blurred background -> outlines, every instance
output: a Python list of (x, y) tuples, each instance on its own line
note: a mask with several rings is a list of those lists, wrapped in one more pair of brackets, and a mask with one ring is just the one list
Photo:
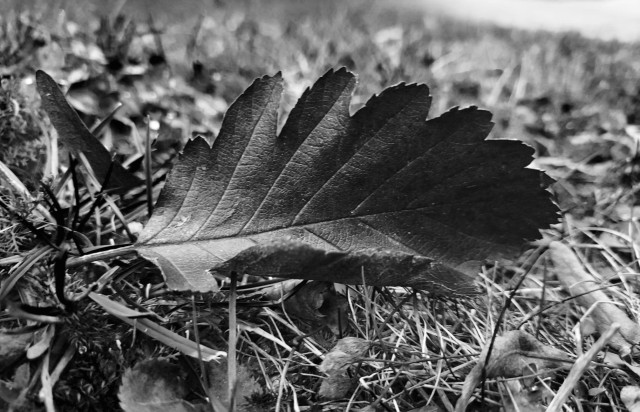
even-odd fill
[(633, 0), (486, 0), (482, 1), (464, 0), (406, 0), (406, 7), (419, 9), (427, 13), (437, 13), (467, 21), (491, 23), (511, 27), (533, 30), (566, 31), (576, 31), (587, 37), (606, 39), (616, 39), (624, 41), (637, 41), (640, 37), (640, 3)]
[[(159, 146), (179, 149), (187, 139), (197, 134), (215, 139), (227, 107), (257, 77), (282, 71), (286, 86), (282, 104), (281, 124), (301, 93), (327, 70), (344, 66), (358, 74), (359, 84), (351, 108), (357, 110), (374, 94), (398, 82), (415, 82), (428, 84), (434, 97), (430, 117), (434, 117), (454, 106), (476, 105), (491, 110), (495, 124), (491, 137), (521, 139), (535, 147), (540, 158), (566, 156), (582, 161), (587, 157), (624, 159), (635, 155), (638, 138), (635, 127), (640, 121), (640, 10), (637, 0), (393, 0), (289, 0), (269, 1), (247, 0), (138, 0), (82, 1), (6, 0), (0, 3), (0, 75), (17, 77), (26, 97), (33, 95), (33, 74), (37, 68), (46, 70), (67, 90), (69, 99), (87, 123), (93, 124), (110, 113), (117, 101), (124, 104), (102, 141), (124, 157), (141, 151), (131, 139), (132, 129), (145, 134), (147, 114), (157, 126)], [(540, 167), (552, 168), (540, 159)]]

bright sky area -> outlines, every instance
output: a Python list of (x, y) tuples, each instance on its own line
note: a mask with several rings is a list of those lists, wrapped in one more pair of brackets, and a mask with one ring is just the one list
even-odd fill
[(529, 29), (543, 29), (553, 31), (571, 30), (579, 32), (586, 36), (627, 41), (640, 41), (640, 0), (481, 0), (399, 0), (407, 7), (427, 13), (439, 13), (472, 21), (488, 21), (499, 25)]
[[(544, 29), (552, 31), (570, 30), (577, 31), (588, 37), (629, 41), (640, 41), (640, 0), (354, 0), (358, 2), (367, 1), (384, 8), (395, 8), (404, 7), (412, 12), (431, 16), (440, 14), (476, 22), (483, 21), (505, 26), (529, 29)], [(239, 7), (257, 8), (266, 16), (280, 18), (304, 15), (317, 15), (331, 6), (348, 7), (352, 0), (179, 0), (64, 0), (50, 4), (66, 5), (65, 9), (72, 13), (75, 6), (82, 4), (84, 9), (110, 13), (120, 9), (127, 14), (146, 19), (149, 14), (175, 22), (193, 20), (202, 14), (215, 13), (217, 8), (216, 1)], [(0, 12), (17, 7), (28, 8), (35, 4), (47, 4), (47, 0), (0, 0)]]

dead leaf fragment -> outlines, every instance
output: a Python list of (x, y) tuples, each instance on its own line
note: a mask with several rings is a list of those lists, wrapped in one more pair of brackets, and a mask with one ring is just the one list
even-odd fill
[(640, 412), (640, 387), (634, 386), (625, 386), (621, 391), (620, 395), (621, 399), (629, 411), (630, 412)]
[(135, 367), (126, 371), (123, 378), (118, 395), (120, 405), (125, 412), (203, 412), (207, 410), (201, 405), (194, 405), (183, 399), (190, 392), (186, 384), (183, 371), (177, 366), (165, 360), (152, 359), (138, 363)]
[(546, 410), (544, 403), (553, 397), (553, 393), (542, 385), (526, 386), (520, 381), (505, 381), (500, 384), (508, 396), (503, 396), (504, 412), (541, 412)]
[(2, 405), (2, 400), (10, 405), (10, 410), (28, 410), (24, 408), (26, 402), (27, 394), (29, 389), (30, 371), (28, 363), (24, 363), (17, 367), (12, 380), (8, 381), (0, 380), (0, 405)]
[(560, 350), (542, 343), (526, 332), (518, 330), (508, 332), (496, 338), (489, 359), (489, 363), (485, 364), (489, 350), (489, 341), (480, 355), (477, 363), (466, 378), (463, 386), (461, 395), (456, 404), (456, 412), (461, 412), (465, 411), (474, 390), (481, 383), (484, 368), (486, 378), (494, 378), (498, 377), (511, 378), (528, 375), (535, 371), (542, 376), (548, 370), (561, 367), (568, 369), (571, 365), (570, 360), (566, 354)]
[(29, 345), (33, 339), (33, 333), (17, 334), (11, 334), (0, 332), (0, 365), (7, 367), (14, 361), (25, 353)]
[(631, 353), (633, 346), (640, 343), (640, 326), (629, 318), (623, 310), (618, 307), (600, 287), (600, 282), (588, 273), (570, 248), (561, 242), (554, 241), (549, 244), (549, 251), (558, 279), (572, 296), (576, 296), (576, 301), (584, 308), (591, 311), (590, 315), (594, 322), (599, 335), (603, 335), (614, 322), (620, 324), (619, 332), (614, 335), (608, 344), (613, 348), (623, 357)]
[[(248, 368), (242, 364), (238, 364), (236, 373), (237, 379), (237, 384), (235, 400), (235, 410), (239, 412), (258, 412), (262, 410), (259, 407), (249, 402), (252, 395), (258, 394), (262, 394), (262, 388)], [(208, 370), (210, 387), (208, 389), (208, 394), (210, 398), (218, 400), (224, 407), (229, 407), (229, 390), (227, 370), (227, 359), (223, 358), (218, 362), (210, 362)]]
[[(347, 313), (348, 303), (346, 297), (336, 292), (332, 282), (311, 281), (298, 288), (293, 295), (284, 301), (284, 309), (288, 315), (311, 323), (315, 326), (327, 326), (335, 335), (339, 335), (347, 329)], [(274, 285), (263, 291), (265, 298), (276, 301), (293, 291), (302, 281), (298, 280), (287, 280)]]
[(352, 337), (348, 337), (339, 340), (331, 351), (326, 354), (323, 362), (319, 365), (318, 369), (328, 375), (322, 382), (318, 395), (324, 399), (331, 400), (335, 400), (343, 398), (352, 390), (354, 379), (349, 372), (349, 368), (361, 358), (365, 355), (370, 346), (369, 342), (363, 339)]

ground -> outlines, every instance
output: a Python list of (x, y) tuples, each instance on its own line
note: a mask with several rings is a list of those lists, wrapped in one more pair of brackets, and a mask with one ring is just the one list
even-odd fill
[[(330, 3), (310, 9), (293, 0), (269, 8), (249, 1), (239, 5), (220, 1), (196, 10), (175, 6), (148, 19), (140, 2), (107, 3), (82, 9), (68, 2), (65, 13), (53, 12), (48, 4), (36, 1), (30, 11), (7, 11), (0, 16), (0, 159), (17, 177), (13, 182), (3, 173), (0, 224), (0, 331), (0, 410), (114, 410), (120, 407), (123, 375), (146, 359), (162, 359), (165, 363), (148, 369), (183, 377), (188, 389), (179, 396), (198, 406), (226, 391), (226, 365), (203, 363), (166, 344), (168, 333), (152, 338), (134, 327), (137, 322), (116, 309), (82, 296), (89, 288), (140, 312), (161, 327), (220, 351), (227, 351), (230, 325), (239, 325), (237, 374), (244, 383), (237, 400), (243, 410), (451, 410), (463, 391), (463, 383), (493, 337), (520, 328), (564, 359), (550, 373), (543, 364), (532, 362), (540, 378), (505, 379), (491, 376), (475, 392), (469, 410), (515, 410), (514, 404), (541, 410), (556, 396), (576, 358), (593, 346), (602, 332), (603, 314), (580, 303), (557, 275), (568, 268), (560, 264), (558, 242), (571, 247), (573, 272), (586, 272), (622, 310), (621, 321), (637, 319), (638, 228), (636, 214), (639, 165), (640, 83), (640, 44), (589, 40), (576, 33), (530, 32), (437, 19), (414, 10), (370, 7), (364, 3)], [(124, 164), (144, 180), (144, 138), (149, 128), (156, 139), (152, 159), (154, 198), (185, 142), (196, 134), (215, 140), (226, 109), (255, 78), (281, 71), (285, 80), (282, 119), (307, 87), (328, 70), (345, 66), (359, 76), (352, 111), (363, 105), (371, 95), (400, 82), (428, 84), (433, 95), (432, 118), (455, 106), (475, 105), (492, 111), (495, 124), (490, 139), (519, 139), (536, 148), (535, 166), (558, 181), (550, 189), (561, 213), (557, 224), (541, 228), (543, 241), (533, 244), (510, 262), (488, 263), (476, 279), (483, 293), (473, 298), (439, 300), (406, 288), (354, 287), (311, 290), (284, 305), (254, 306), (256, 288), (276, 301), (279, 295), (253, 279), (242, 279), (235, 295), (226, 286), (216, 295), (167, 292), (157, 268), (130, 255), (66, 268), (63, 250), (54, 249), (60, 229), (46, 223), (48, 214), (62, 227), (72, 227), (93, 246), (131, 243), (149, 217), (143, 188), (131, 196), (99, 195), (73, 171), (84, 169), (56, 144), (56, 136), (35, 90), (35, 70), (44, 70), (67, 91), (68, 100), (92, 130), (121, 102), (123, 106), (100, 133), (102, 143)], [(632, 348), (627, 353), (611, 343), (575, 381), (565, 410), (626, 410), (622, 387), (634, 388), (639, 378)], [(338, 368), (338, 383), (327, 378), (338, 341), (350, 368)], [(542, 353), (525, 337), (517, 342), (495, 340), (495, 345)], [(73, 308), (63, 305), (56, 293), (62, 280), (67, 293), (79, 299)], [(237, 316), (229, 315), (229, 297), (238, 299)], [(311, 300), (321, 303), (305, 312), (298, 307)], [(346, 319), (317, 315), (337, 312), (340, 307)], [(495, 358), (516, 362), (499, 351)]]

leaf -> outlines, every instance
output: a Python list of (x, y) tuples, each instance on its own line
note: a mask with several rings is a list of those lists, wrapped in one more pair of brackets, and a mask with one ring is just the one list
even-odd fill
[(39, 70), (36, 73), (37, 90), (42, 100), (42, 104), (58, 134), (61, 141), (73, 154), (83, 153), (88, 160), (98, 181), (103, 183), (111, 167), (112, 168), (106, 188), (123, 191), (141, 183), (140, 179), (130, 173), (119, 163), (112, 160), (110, 154), (102, 144), (86, 127), (76, 112), (69, 104), (55, 81), (43, 71)]
[(621, 389), (620, 397), (624, 404), (630, 412), (640, 412), (640, 388), (636, 386), (626, 386)]
[(125, 412), (196, 412), (208, 410), (200, 405), (194, 405), (184, 399), (189, 392), (181, 369), (165, 360), (151, 359), (139, 363), (132, 369), (128, 369), (124, 374), (118, 395), (120, 405)]
[(358, 379), (351, 373), (349, 373), (349, 368), (366, 354), (370, 346), (369, 342), (363, 339), (352, 337), (347, 337), (339, 340), (333, 348), (325, 356), (318, 368), (320, 371), (326, 373), (327, 377), (322, 382), (318, 394), (320, 398), (330, 400), (336, 400), (346, 397), (352, 389), (354, 383)]
[(161, 267), (170, 289), (208, 291), (218, 287), (213, 276), (226, 276), (232, 271), (257, 275), (359, 284), (409, 286), (442, 294), (468, 294), (476, 292), (470, 274), (476, 274), (482, 260), (510, 256), (520, 248), (525, 238), (538, 238), (538, 229), (557, 220), (556, 211), (544, 186), (550, 180), (540, 172), (523, 168), (532, 161), (533, 149), (517, 141), (485, 140), (491, 128), (490, 113), (473, 107), (465, 109), (454, 108), (440, 117), (425, 122), (431, 101), (427, 85), (401, 84), (382, 91), (351, 117), (349, 107), (356, 81), (354, 75), (343, 69), (328, 72), (301, 96), (278, 136), (276, 131), (278, 107), (283, 86), (281, 75), (257, 79), (228, 110), (218, 136), (211, 149), (202, 137), (189, 141), (171, 173), (157, 203), (155, 211), (136, 244), (139, 253)]
[(504, 412), (540, 412), (545, 411), (548, 400), (553, 398), (553, 392), (547, 387), (538, 383), (535, 384), (531, 387), (527, 387), (519, 380), (501, 382), (502, 404), (503, 402)]
[(10, 365), (25, 353), (34, 337), (34, 333), (24, 333), (18, 334), (6, 333), (6, 330), (0, 330), (0, 364), (7, 367)]
[(609, 343), (614, 350), (624, 357), (632, 353), (634, 347), (640, 340), (640, 326), (628, 317), (624, 310), (620, 309), (612, 299), (602, 290), (598, 281), (586, 271), (576, 255), (569, 247), (560, 242), (554, 241), (549, 244), (549, 251), (558, 279), (565, 288), (576, 300), (582, 307), (589, 311), (599, 335), (603, 335), (613, 323), (620, 323), (620, 330), (613, 337)]
[(300, 280), (288, 280), (270, 286), (261, 291), (264, 297), (274, 301), (278, 301), (291, 292), (296, 292), (282, 303), (285, 311), (288, 316), (307, 321), (314, 325), (314, 329), (320, 326), (326, 326), (336, 335), (341, 335), (347, 327), (345, 320), (349, 317), (347, 312), (348, 304), (346, 297), (336, 292), (333, 282), (312, 281), (300, 286)]
[[(24, 408), (26, 401), (27, 393), (29, 389), (30, 374), (29, 363), (24, 363), (16, 368), (15, 373), (11, 381), (0, 380), (0, 405), (2, 405), (2, 401), (8, 403), (10, 407), (9, 410), (29, 410), (29, 408)], [(3, 370), (4, 373), (7, 370)]]
[[(236, 372), (237, 380), (235, 394), (236, 406), (235, 410), (241, 412), (257, 412), (263, 410), (258, 406), (251, 403), (250, 398), (254, 395), (260, 395), (263, 391), (260, 385), (254, 377), (249, 368), (238, 363)], [(229, 402), (229, 388), (227, 372), (227, 359), (225, 358), (217, 362), (212, 362), (207, 365), (209, 380), (209, 386), (207, 390), (209, 398), (216, 399), (226, 408), (228, 408)]]
[(467, 376), (464, 382), (461, 395), (456, 404), (456, 411), (465, 411), (475, 388), (479, 385), (483, 378), (483, 369), (486, 378), (494, 378), (498, 377), (511, 378), (534, 374), (542, 375), (554, 368), (570, 368), (571, 364), (567, 355), (560, 350), (542, 343), (530, 334), (520, 330), (512, 330), (496, 338), (488, 362), (486, 362), (490, 347), (488, 342), (479, 357), (478, 362)]

